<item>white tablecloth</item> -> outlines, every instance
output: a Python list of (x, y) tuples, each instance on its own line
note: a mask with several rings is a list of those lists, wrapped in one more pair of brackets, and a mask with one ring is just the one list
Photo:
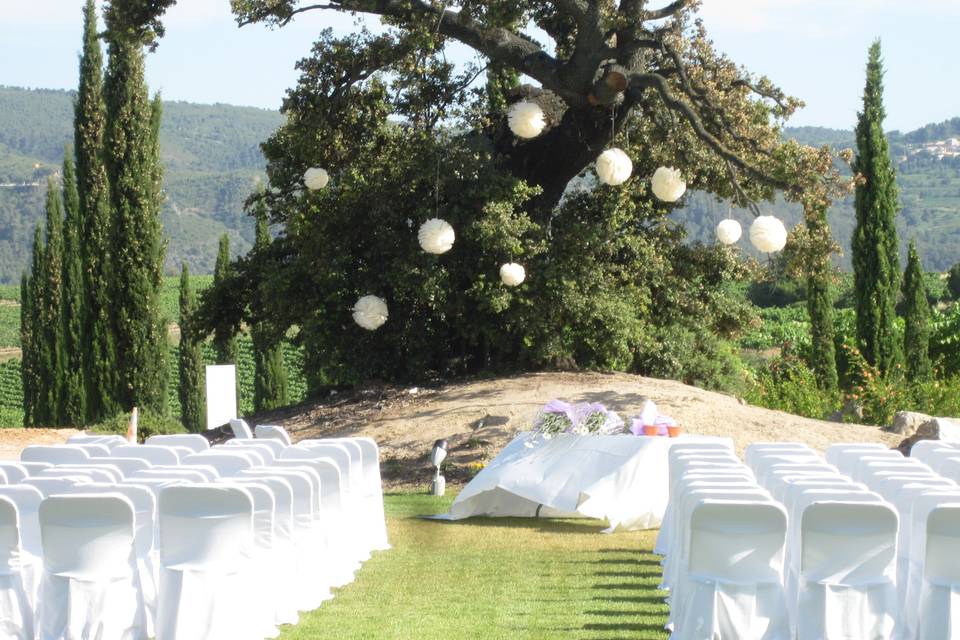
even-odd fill
[(451, 507), (448, 517), (455, 520), (476, 516), (560, 517), (567, 516), (607, 519), (611, 530), (618, 528), (632, 530), (659, 527), (668, 501), (668, 450), (673, 443), (717, 439), (697, 436), (682, 436), (678, 439), (641, 436), (582, 436), (562, 434), (546, 440), (532, 432), (523, 432), (513, 439), (460, 493)]

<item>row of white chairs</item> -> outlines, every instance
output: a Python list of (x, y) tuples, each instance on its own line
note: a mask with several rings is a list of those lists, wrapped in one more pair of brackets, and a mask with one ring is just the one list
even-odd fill
[(858, 445), (837, 445), (827, 450), (827, 457), (841, 470), (883, 496), (899, 512), (900, 524), (897, 557), (897, 608), (899, 612), (898, 638), (939, 640), (960, 636), (960, 607), (950, 604), (960, 596), (960, 560), (956, 551), (960, 548), (960, 451), (957, 445), (936, 441), (922, 441), (915, 444), (908, 459), (894, 451), (878, 451)]
[[(21, 640), (75, 638), (186, 640), (276, 637), (279, 624), (297, 622), (298, 612), (313, 609), (332, 596), (330, 589), (348, 583), (373, 550), (388, 549), (376, 444), (368, 438), (311, 439), (292, 446), (281, 429), (257, 427), (257, 438), (243, 437), (212, 447), (198, 434), (155, 436), (144, 445), (131, 445), (114, 436), (74, 436), (67, 445), (26, 447), (19, 463), (0, 462), (0, 555), (0, 637)], [(254, 435), (243, 422), (234, 427), (244, 437)]]

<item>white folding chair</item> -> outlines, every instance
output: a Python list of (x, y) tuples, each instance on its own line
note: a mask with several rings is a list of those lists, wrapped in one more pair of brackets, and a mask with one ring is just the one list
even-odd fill
[(254, 435), (249, 426), (243, 419), (231, 419), (229, 423), (235, 438), (240, 439), (253, 439)]
[[(275, 458), (272, 451), (266, 447), (260, 448), (249, 446), (235, 446), (216, 445), (210, 449), (210, 453), (226, 453), (241, 454), (253, 462), (255, 466), (263, 466), (272, 462)], [(248, 442), (245, 440), (232, 440), (238, 442)]]
[(201, 485), (167, 487), (161, 490), (158, 505), (159, 554), (161, 568), (156, 640), (182, 640), (186, 639), (225, 640), (259, 638), (256, 617), (253, 613), (256, 603), (250, 577), (250, 560), (254, 545), (253, 500), (249, 492), (239, 486)]
[(86, 451), (92, 459), (111, 457), (111, 447), (105, 444), (95, 443), (81, 443), (79, 444), (70, 445), (80, 447)]
[(142, 597), (136, 561), (133, 505), (120, 494), (85, 495), (76, 494), (50, 497), (42, 502), (39, 509), (44, 568), (37, 613), (38, 637), (45, 640), (59, 638), (125, 638), (136, 640), (147, 639)]
[(800, 551), (795, 624), (797, 640), (810, 640), (828, 638), (890, 638), (897, 618), (896, 567), (897, 514), (890, 504), (855, 502), (844, 499), (834, 502), (817, 502), (805, 507), (801, 515)]
[(67, 439), (67, 444), (97, 444), (104, 445), (111, 449), (116, 446), (127, 444), (129, 443), (123, 436), (112, 434), (74, 434)]
[[(368, 525), (371, 535), (371, 541), (374, 550), (386, 550), (390, 548), (387, 534), (386, 521), (384, 510), (382, 485), (380, 473), (379, 448), (375, 440), (369, 437), (351, 437), (349, 438), (332, 438), (327, 440), (334, 442), (345, 442), (356, 446), (360, 449), (364, 488), (364, 493), (367, 504), (367, 511)], [(671, 452), (680, 445), (681, 449), (690, 445), (682, 445), (674, 442), (671, 447)], [(722, 446), (728, 446), (732, 451), (732, 441), (724, 441)]]
[(154, 465), (148, 461), (140, 458), (128, 458), (111, 456), (109, 464), (120, 470), (125, 478), (137, 471), (150, 468)]
[(242, 471), (257, 466), (251, 458), (242, 452), (224, 452), (212, 449), (212, 450), (191, 455), (184, 458), (183, 463), (190, 465), (201, 465), (213, 467), (219, 474), (221, 478), (237, 475)]
[(233, 447), (241, 447), (256, 446), (269, 448), (273, 454), (274, 459), (279, 458), (283, 451), (288, 445), (284, 445), (280, 440), (267, 438), (269, 439), (256, 439), (252, 440), (234, 439), (226, 441), (222, 446)]
[(180, 463), (179, 455), (169, 447), (154, 445), (124, 445), (113, 448), (112, 452), (112, 457), (129, 458), (138, 458), (149, 462), (154, 465), (176, 465)]
[(203, 435), (196, 433), (192, 434), (160, 434), (149, 437), (145, 442), (146, 445), (152, 445), (174, 447), (186, 447), (195, 453), (210, 449), (210, 443)]
[(189, 483), (204, 483), (212, 481), (206, 474), (196, 470), (173, 468), (164, 468), (160, 469), (147, 469), (135, 472), (126, 479), (133, 483), (141, 479), (158, 478), (179, 479)]
[(21, 528), (16, 504), (7, 497), (0, 495), (0, 631), (4, 638), (11, 640), (34, 640), (34, 600), (32, 592), (32, 586), (36, 577), (35, 568), (24, 553), (21, 544)]
[(21, 453), (20, 458), (21, 462), (42, 462), (52, 464), (75, 464), (89, 462), (91, 456), (86, 449), (78, 445), (28, 445)]
[(933, 450), (942, 449), (954, 449), (960, 451), (960, 443), (952, 443), (948, 441), (936, 440), (921, 440), (914, 443), (911, 448), (909, 454), (911, 458), (915, 458), (925, 462), (928, 453)]
[[(195, 472), (190, 477), (194, 477), (198, 472), (203, 478), (203, 482), (214, 482), (220, 478), (220, 474), (215, 467), (209, 464), (182, 464), (180, 465), (155, 465), (149, 471), (153, 472), (180, 471), (186, 471)], [(164, 473), (140, 474), (140, 477), (150, 477), (168, 475)]]
[(689, 548), (688, 561), (679, 582), (681, 586), (671, 599), (671, 608), (677, 606), (681, 611), (671, 616), (674, 622), (673, 640), (698, 640), (718, 638), (789, 638), (789, 623), (783, 586), (783, 560), (786, 529), (786, 514), (781, 506), (773, 502), (726, 501), (705, 499), (700, 501), (691, 514), (690, 529), (686, 544)]
[(273, 425), (257, 425), (255, 428), (255, 438), (263, 440), (277, 440), (285, 446), (290, 446), (292, 442), (290, 437), (286, 430), (282, 427)]

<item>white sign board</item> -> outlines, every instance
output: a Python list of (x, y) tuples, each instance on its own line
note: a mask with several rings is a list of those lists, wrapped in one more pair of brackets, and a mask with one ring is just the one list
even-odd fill
[(227, 424), (231, 420), (237, 418), (236, 370), (235, 365), (209, 365), (205, 367), (206, 393), (206, 420), (207, 430)]

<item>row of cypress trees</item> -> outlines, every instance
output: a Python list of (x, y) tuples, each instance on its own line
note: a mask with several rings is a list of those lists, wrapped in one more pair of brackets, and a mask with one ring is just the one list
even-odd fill
[(46, 205), (46, 236), (37, 227), (30, 275), (22, 278), (22, 339), (25, 424), (30, 425), (81, 425), (99, 421), (136, 406), (162, 414), (167, 410), (166, 326), (160, 315), (159, 297), (166, 246), (160, 219), (162, 169), (159, 152), (160, 99), (150, 100), (144, 78), (143, 43), (127, 31), (106, 29), (108, 56), (106, 70), (97, 31), (95, 0), (88, 0), (84, 10), (84, 38), (74, 119), (74, 147), (65, 153), (62, 187), (49, 181)]
[[(25, 425), (82, 425), (101, 421), (136, 406), (164, 415), (167, 411), (166, 320), (160, 316), (159, 298), (166, 245), (160, 218), (162, 175), (159, 144), (161, 102), (158, 95), (151, 102), (144, 79), (143, 42), (122, 30), (107, 28), (108, 58), (105, 73), (94, 0), (87, 0), (84, 12), (84, 39), (74, 120), (74, 149), (65, 151), (62, 186), (50, 179), (46, 203), (46, 234), (37, 226), (30, 274), (22, 277), (21, 335)], [(195, 322), (196, 304), (185, 264), (181, 276), (180, 305), (179, 393), (182, 421), (190, 431), (199, 431), (204, 427), (203, 334)], [(256, 368), (254, 406), (258, 412), (287, 404), (286, 373), (280, 344), (258, 325), (251, 328)], [(218, 363), (237, 363), (237, 336), (219, 331), (213, 336)], [(216, 265), (215, 282), (230, 276), (229, 237), (222, 236)], [(264, 250), (270, 241), (265, 209), (258, 209), (255, 250)]]

